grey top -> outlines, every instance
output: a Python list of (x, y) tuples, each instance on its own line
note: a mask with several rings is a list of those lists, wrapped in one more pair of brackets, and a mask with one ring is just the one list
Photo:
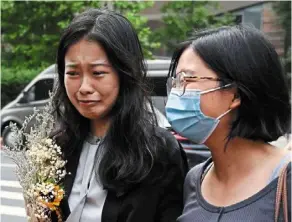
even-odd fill
[(103, 189), (102, 184), (98, 182), (98, 178), (96, 178), (96, 170), (95, 166), (98, 165), (98, 161), (96, 157), (96, 153), (98, 149), (100, 142), (100, 138), (90, 135), (89, 135), (85, 141), (83, 145), (75, 178), (71, 193), (68, 200), (71, 213), (66, 221), (71, 222), (101, 222), (102, 211), (105, 201), (107, 195), (107, 191)]
[[(282, 166), (290, 160), (291, 162), (291, 156), (283, 158), (278, 167), (276, 167), (267, 186), (254, 195), (238, 203), (225, 207), (217, 207), (207, 202), (202, 195), (201, 190), (201, 182), (204, 175), (212, 163), (212, 159), (210, 158), (205, 162), (196, 166), (190, 170), (186, 177), (184, 187), (184, 207), (183, 214), (176, 220), (179, 222), (274, 222), (275, 201), (277, 185), (277, 179)], [(291, 172), (289, 169), (287, 181), (291, 181)], [(287, 188), (291, 190), (291, 185)]]

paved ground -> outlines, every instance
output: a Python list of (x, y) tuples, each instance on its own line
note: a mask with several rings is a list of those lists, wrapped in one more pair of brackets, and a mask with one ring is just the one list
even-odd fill
[(14, 172), (15, 166), (0, 150), (1, 159), (1, 163), (0, 168), (1, 166), (0, 190), (1, 188), (0, 195), (0, 222), (23, 222), (27, 221), (24, 206), (24, 202), (22, 194), (22, 190), (19, 184), (16, 179), (15, 173)]

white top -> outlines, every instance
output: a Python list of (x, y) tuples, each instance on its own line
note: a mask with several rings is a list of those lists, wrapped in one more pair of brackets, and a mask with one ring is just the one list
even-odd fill
[(96, 153), (100, 143), (100, 138), (90, 135), (85, 141), (83, 145), (75, 178), (71, 193), (68, 200), (71, 213), (66, 221), (69, 222), (101, 222), (102, 211), (105, 201), (107, 195), (107, 191), (103, 189), (102, 185), (96, 177), (96, 167), (93, 166), (98, 163)]

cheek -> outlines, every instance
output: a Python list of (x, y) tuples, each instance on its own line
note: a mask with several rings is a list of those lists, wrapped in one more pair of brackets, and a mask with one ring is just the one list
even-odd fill
[(78, 90), (79, 89), (79, 85), (77, 81), (72, 81), (65, 78), (64, 83), (66, 91), (68, 97), (71, 101), (72, 103), (72, 99), (74, 98), (74, 96)]
[(228, 110), (230, 105), (230, 100), (223, 95), (222, 95), (219, 93), (209, 93), (211, 94), (206, 94), (201, 96), (201, 102), (200, 106), (203, 113), (207, 116), (211, 117), (216, 118)]
[(114, 76), (110, 76), (113, 77), (107, 80), (107, 81), (103, 83), (103, 87), (98, 90), (96, 91), (98, 91), (106, 97), (107, 103), (109, 105), (113, 105), (115, 102), (118, 96), (119, 92), (119, 88), (120, 88), (119, 84), (119, 80), (117, 76), (116, 75)]
[(107, 95), (105, 96), (106, 100), (106, 104), (109, 106), (113, 106), (116, 101), (117, 98), (119, 93), (119, 85), (113, 84), (115, 85), (111, 85), (113, 86), (107, 88), (106, 93)]

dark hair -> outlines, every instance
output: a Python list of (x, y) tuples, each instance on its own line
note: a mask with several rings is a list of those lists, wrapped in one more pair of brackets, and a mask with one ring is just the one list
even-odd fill
[[(118, 73), (120, 81), (120, 89), (117, 100), (110, 113), (111, 119), (111, 125), (100, 147), (102, 147), (102, 157), (97, 172), (104, 188), (123, 191), (132, 185), (141, 182), (149, 173), (153, 165), (157, 160), (157, 150), (160, 139), (153, 134), (153, 128), (156, 124), (156, 119), (153, 114), (153, 108), (146, 83), (146, 70), (141, 46), (137, 35), (129, 21), (121, 15), (111, 11), (106, 10), (90, 9), (77, 16), (66, 29), (63, 34), (60, 41), (57, 55), (58, 81), (54, 103), (56, 117), (62, 131), (56, 139), (62, 144), (63, 151), (68, 155), (83, 142), (89, 131), (89, 120), (82, 116), (78, 112), (68, 99), (65, 89), (64, 82), (64, 71), (65, 67), (64, 60), (68, 48), (82, 39), (98, 42), (104, 49), (111, 64)], [(146, 103), (150, 104), (152, 112), (150, 112)]]
[(209, 68), (213, 70), (223, 81), (219, 84), (224, 85), (228, 83), (233, 83), (237, 90), (237, 95), (241, 100), (241, 106), (236, 110), (236, 114), (232, 123), (230, 132), (228, 136), (228, 141), (235, 137), (240, 137), (255, 140), (262, 140), (266, 142), (274, 141), (280, 136), (290, 132), (291, 126), (291, 107), (288, 88), (287, 81), (277, 54), (273, 46), (258, 29), (243, 25), (229, 27), (229, 26), (206, 30), (196, 33), (192, 38), (187, 41), (182, 43), (175, 52), (173, 56), (170, 68), (169, 75), (174, 76), (179, 59), (181, 55), (186, 48), (191, 47), (196, 52)]

